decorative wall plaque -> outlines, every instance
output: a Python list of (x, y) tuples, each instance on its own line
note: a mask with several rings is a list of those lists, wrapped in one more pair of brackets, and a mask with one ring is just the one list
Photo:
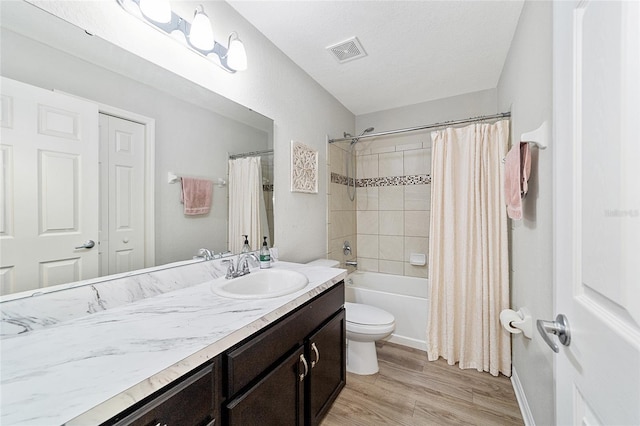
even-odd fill
[(318, 152), (304, 144), (292, 141), (291, 144), (291, 192), (318, 193)]

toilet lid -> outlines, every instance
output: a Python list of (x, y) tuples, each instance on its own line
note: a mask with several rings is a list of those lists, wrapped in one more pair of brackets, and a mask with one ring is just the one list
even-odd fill
[(383, 310), (373, 306), (357, 303), (345, 302), (346, 318), (347, 322), (349, 322), (366, 325), (380, 325), (393, 323), (395, 319), (393, 315)]

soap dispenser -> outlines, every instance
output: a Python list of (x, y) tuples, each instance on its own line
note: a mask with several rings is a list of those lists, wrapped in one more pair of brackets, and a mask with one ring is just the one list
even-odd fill
[(267, 243), (267, 238), (265, 235), (264, 240), (262, 246), (260, 250), (259, 258), (260, 262), (260, 268), (263, 269), (271, 268), (270, 253)]
[(244, 239), (245, 237), (244, 243), (242, 248), (241, 253), (247, 253), (251, 251), (251, 250), (248, 239), (248, 235), (243, 235)]

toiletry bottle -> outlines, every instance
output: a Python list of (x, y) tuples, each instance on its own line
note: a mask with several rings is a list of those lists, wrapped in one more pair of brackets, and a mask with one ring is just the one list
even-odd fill
[(251, 250), (248, 239), (248, 235), (243, 235), (244, 239), (245, 237), (244, 243), (242, 248), (241, 253), (246, 253), (251, 251)]
[(270, 252), (267, 243), (267, 238), (265, 235), (264, 239), (260, 252), (259, 258), (260, 262), (260, 268), (262, 269), (266, 269), (271, 267), (270, 256)]

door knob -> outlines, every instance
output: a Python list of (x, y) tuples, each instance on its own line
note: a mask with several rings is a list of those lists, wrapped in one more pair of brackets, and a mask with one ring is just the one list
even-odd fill
[(536, 324), (539, 332), (547, 344), (554, 352), (559, 353), (559, 346), (551, 340), (549, 334), (553, 334), (557, 336), (561, 344), (565, 346), (570, 346), (571, 337), (568, 320), (564, 314), (557, 314), (555, 321), (551, 321), (537, 320)]
[(79, 246), (75, 247), (75, 249), (90, 249), (94, 247), (95, 246), (95, 242), (92, 240), (87, 240), (85, 243)]

